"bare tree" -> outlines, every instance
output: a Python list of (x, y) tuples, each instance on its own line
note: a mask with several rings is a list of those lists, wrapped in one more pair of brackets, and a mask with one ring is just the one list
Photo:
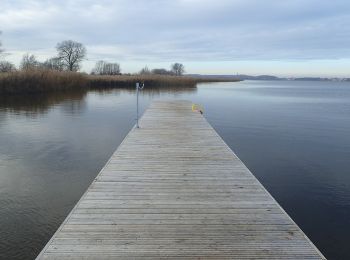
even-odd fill
[(13, 63), (11, 63), (7, 61), (0, 61), (0, 73), (11, 72), (16, 71), (16, 68)]
[(119, 64), (117, 63), (108, 63), (107, 66), (107, 70), (110, 76), (111, 75), (120, 75), (121, 73), (121, 69)]
[(20, 65), (20, 69), (23, 70), (30, 70), (38, 68), (40, 65), (40, 64), (37, 60), (35, 56), (32, 54), (26, 53), (28, 54), (23, 55), (23, 57)]
[(183, 64), (179, 63), (175, 63), (171, 65), (171, 71), (177, 76), (182, 76), (185, 71), (184, 66)]
[(103, 73), (103, 69), (105, 62), (101, 60), (99, 61), (97, 61), (95, 65), (95, 67), (92, 71), (92, 74), (96, 74), (101, 75), (102, 71)]
[(152, 70), (152, 74), (163, 75), (170, 75), (174, 74), (172, 72), (167, 70), (163, 68), (158, 68), (160, 69), (154, 69)]
[(102, 60), (97, 62), (94, 69), (93, 70), (93, 74), (104, 75), (120, 75), (121, 73), (121, 69), (119, 64), (117, 63), (109, 63)]
[(151, 74), (151, 73), (150, 69), (146, 66), (140, 70), (139, 74), (142, 75), (147, 75)]
[(64, 64), (62, 60), (62, 59), (55, 57), (53, 58), (47, 59), (41, 66), (45, 69), (51, 70), (62, 71), (64, 70)]
[(86, 54), (86, 49), (82, 43), (76, 42), (71, 40), (67, 40), (57, 44), (56, 48), (58, 52), (58, 56), (62, 61), (66, 68), (70, 71), (77, 71), (79, 70), (81, 61), (85, 58)]

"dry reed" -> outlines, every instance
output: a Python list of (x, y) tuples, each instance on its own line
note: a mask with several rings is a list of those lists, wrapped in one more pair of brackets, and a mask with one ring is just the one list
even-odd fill
[(144, 82), (147, 88), (195, 88), (197, 83), (204, 82), (233, 81), (225, 79), (199, 78), (159, 75), (129, 75), (107, 76), (90, 75), (82, 73), (70, 72), (64, 72), (48, 70), (28, 70), (26, 71), (19, 71), (8, 73), (0, 73), (0, 93), (3, 94), (30, 93), (34, 93), (77, 90), (102, 89), (115, 88), (134, 88), (136, 82)]
[(48, 92), (68, 90), (75, 89), (81, 89), (86, 87), (88, 83), (87, 78), (85, 75), (79, 73), (69, 72), (64, 72), (45, 70), (28, 70), (26, 71), (20, 71), (8, 73), (4, 73), (0, 74), (0, 93), (12, 94), (19, 93), (31, 93)]

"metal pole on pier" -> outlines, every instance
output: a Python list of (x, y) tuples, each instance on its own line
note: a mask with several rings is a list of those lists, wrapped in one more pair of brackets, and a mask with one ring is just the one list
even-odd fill
[(136, 104), (137, 102), (136, 107), (137, 105), (136, 112), (136, 127), (139, 128), (140, 128), (139, 125), (139, 91), (143, 89), (144, 87), (144, 83), (136, 83), (136, 92), (137, 100)]

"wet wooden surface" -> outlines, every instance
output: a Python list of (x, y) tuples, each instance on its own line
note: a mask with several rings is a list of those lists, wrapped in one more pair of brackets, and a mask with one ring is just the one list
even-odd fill
[(200, 113), (192, 111), (192, 104), (187, 101), (159, 101), (152, 104), (140, 121), (140, 129), (133, 128), (131, 131), (38, 257), (38, 259), (325, 259), (322, 255), (234, 153), (229, 148)]

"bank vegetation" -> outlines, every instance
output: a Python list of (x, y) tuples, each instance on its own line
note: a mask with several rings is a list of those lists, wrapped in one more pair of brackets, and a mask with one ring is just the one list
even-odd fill
[(87, 51), (85, 46), (81, 43), (70, 40), (66, 40), (56, 44), (56, 56), (49, 58), (43, 62), (39, 61), (35, 55), (29, 53), (24, 54), (18, 68), (10, 62), (3, 59), (3, 50), (0, 43), (0, 94), (42, 93), (61, 91), (81, 90), (119, 88), (135, 88), (136, 83), (140, 82), (144, 83), (146, 88), (194, 88), (198, 82), (234, 81), (234, 80), (206, 78), (184, 76), (185, 70), (185, 66), (180, 63), (172, 63), (169, 69), (159, 68), (150, 69), (146, 66), (137, 73), (133, 74), (122, 74), (120, 63), (100, 60), (96, 64), (90, 74), (79, 72), (83, 60), (86, 59)]
[(91, 75), (84, 73), (65, 71), (60, 71), (40, 69), (36, 69), (34, 70), (23, 70), (4, 73), (0, 73), (0, 94), (6, 94), (29, 93), (35, 93), (61, 91), (98, 89), (121, 88), (135, 88), (135, 83), (140, 82), (145, 83), (146, 88), (192, 88), (196, 87), (197, 83), (206, 82), (211, 82), (228, 81), (228, 80), (219, 78), (215, 79), (211, 78), (210, 79), (189, 77), (185, 76), (159, 75), (151, 74), (143, 75), (139, 74), (133, 75)]

